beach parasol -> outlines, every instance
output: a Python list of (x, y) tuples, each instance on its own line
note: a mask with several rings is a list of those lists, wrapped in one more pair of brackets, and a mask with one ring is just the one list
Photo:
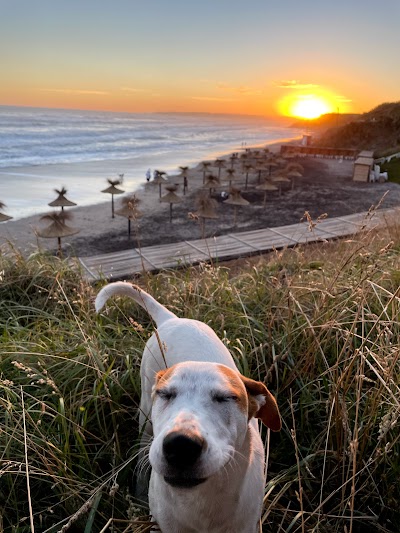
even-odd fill
[(290, 171), (286, 173), (286, 175), (291, 181), (291, 185), (292, 191), (294, 188), (294, 184), (295, 178), (303, 177), (302, 176), (302, 174), (296, 170), (290, 170)]
[(201, 230), (203, 239), (205, 236), (205, 219), (218, 219), (219, 215), (217, 214), (216, 209), (218, 204), (215, 200), (204, 194), (202, 194), (197, 198), (196, 203), (197, 211), (193, 214), (200, 219)]
[(236, 225), (237, 219), (237, 212), (238, 206), (243, 206), (248, 205), (251, 203), (241, 196), (241, 191), (238, 189), (231, 187), (228, 199), (223, 202), (225, 204), (229, 204), (234, 206), (234, 225)]
[[(0, 213), (0, 222), (4, 222), (9, 220), (13, 218), (13, 217), (7, 215), (1, 212)], [(0, 200), (0, 209), (3, 209), (7, 206), (2, 202)]]
[(266, 161), (266, 165), (269, 169), (269, 175), (271, 175), (272, 169), (274, 166), (275, 168), (279, 166), (277, 162), (273, 159), (269, 159)]
[(117, 185), (120, 185), (122, 182), (122, 177), (117, 180), (107, 179), (107, 180), (110, 185), (109, 187), (101, 191), (103, 193), (107, 193), (111, 194), (112, 200), (112, 218), (115, 218), (114, 213), (114, 195), (119, 194), (126, 192), (121, 189), (117, 188)]
[(283, 171), (283, 174), (291, 179), (291, 185), (292, 191), (294, 188), (294, 184), (295, 178), (298, 178), (303, 176), (304, 172), (304, 168), (301, 164), (292, 162), (292, 163), (287, 164)]
[(57, 238), (58, 244), (58, 255), (62, 256), (61, 238), (73, 235), (79, 233), (80, 229), (68, 226), (65, 222), (72, 218), (72, 214), (61, 211), (57, 212), (44, 215), (40, 218), (41, 222), (43, 220), (49, 221), (51, 223), (45, 228), (36, 230), (37, 236), (44, 238)]
[(142, 216), (142, 214), (137, 207), (141, 200), (134, 194), (121, 198), (121, 208), (114, 212), (119, 216), (123, 216), (128, 219), (128, 236), (132, 235), (131, 234), (131, 220), (135, 221)]
[(265, 163), (263, 162), (258, 162), (256, 165), (256, 169), (258, 172), (258, 184), (262, 183), (261, 182), (261, 176), (262, 172), (266, 170)]
[(278, 175), (273, 177), (272, 176), (271, 180), (273, 183), (277, 183), (279, 188), (279, 195), (281, 195), (282, 191), (282, 185), (285, 183), (290, 183), (290, 181), (286, 176), (282, 175)]
[(200, 164), (202, 164), (203, 178), (203, 184), (205, 183), (206, 177), (206, 172), (211, 164), (212, 163), (208, 161), (204, 161)]
[(55, 200), (49, 203), (48, 205), (52, 207), (61, 207), (61, 211), (62, 209), (63, 211), (64, 207), (72, 206), (76, 206), (77, 204), (69, 200), (65, 197), (67, 191), (64, 186), (60, 189), (62, 190), (54, 189), (58, 196)]
[(264, 192), (264, 197), (263, 202), (264, 208), (266, 205), (266, 200), (268, 192), (275, 191), (279, 190), (278, 189), (278, 187), (267, 181), (265, 181), (265, 182), (257, 186), (256, 189), (263, 190)]
[(167, 179), (169, 178), (164, 177), (166, 174), (166, 172), (162, 171), (157, 171), (156, 169), (155, 174), (155, 175), (152, 182), (159, 185), (159, 197), (161, 200), (161, 185), (169, 180)]
[(245, 189), (247, 189), (248, 185), (248, 181), (249, 171), (254, 168), (249, 164), (245, 164), (243, 168), (246, 174), (245, 181)]
[(208, 175), (205, 181), (204, 188), (208, 188), (209, 190), (209, 196), (211, 196), (212, 190), (216, 189), (214, 188), (220, 185), (220, 181), (218, 177), (215, 176), (210, 174), (211, 175)]
[(247, 160), (248, 162), (249, 156), (249, 155), (247, 151), (243, 152), (240, 156), (240, 157), (242, 165), (246, 164)]
[(226, 172), (228, 175), (229, 187), (231, 187), (232, 182), (236, 176), (236, 172), (235, 169), (231, 168), (229, 169), (227, 169)]
[(231, 164), (230, 168), (233, 169), (234, 163), (236, 162), (237, 158), (236, 154), (232, 154), (229, 158)]
[(221, 159), (216, 159), (214, 163), (214, 167), (215, 165), (218, 169), (218, 179), (220, 179), (221, 169), (221, 168), (225, 167), (225, 161)]
[(288, 172), (292, 171), (296, 171), (303, 175), (304, 171), (304, 167), (299, 163), (295, 163), (294, 162), (287, 164), (287, 165), (284, 170)]
[(172, 214), (173, 204), (179, 203), (182, 202), (182, 198), (178, 196), (175, 192), (177, 190), (177, 186), (175, 185), (170, 185), (165, 188), (168, 192), (166, 195), (161, 198), (161, 202), (169, 203), (170, 205), (170, 223), (172, 223)]

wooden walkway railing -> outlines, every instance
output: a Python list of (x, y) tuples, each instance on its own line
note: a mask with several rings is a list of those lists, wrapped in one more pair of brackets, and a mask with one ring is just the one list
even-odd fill
[(77, 258), (83, 270), (84, 276), (91, 282), (102, 278), (114, 280), (128, 278), (145, 271), (156, 271), (168, 268), (175, 268), (212, 260), (224, 260), (251, 255), (259, 254), (300, 244), (324, 241), (355, 234), (366, 229), (371, 229), (386, 224), (389, 219), (400, 212), (396, 209), (383, 209), (372, 213), (364, 212), (320, 221), (312, 229), (307, 222), (285, 226), (248, 231), (203, 239), (158, 245), (141, 248), (134, 248), (118, 252), (86, 257)]

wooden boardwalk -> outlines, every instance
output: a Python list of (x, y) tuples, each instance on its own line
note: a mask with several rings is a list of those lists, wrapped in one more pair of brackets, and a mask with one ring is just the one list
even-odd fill
[(156, 271), (168, 268), (176, 268), (213, 260), (224, 260), (253, 255), (306, 243), (330, 240), (340, 237), (351, 236), (365, 229), (369, 230), (386, 224), (389, 219), (399, 213), (397, 209), (384, 209), (374, 212), (372, 216), (366, 212), (346, 216), (322, 220), (312, 230), (307, 222), (285, 226), (236, 233), (204, 239), (144, 247), (140, 249), (134, 248), (118, 252), (86, 257), (77, 258), (81, 266), (84, 275), (89, 281), (93, 281), (104, 278), (110, 280), (129, 278), (145, 271)]

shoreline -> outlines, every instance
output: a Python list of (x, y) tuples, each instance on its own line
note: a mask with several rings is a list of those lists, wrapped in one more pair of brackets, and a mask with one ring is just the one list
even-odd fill
[[(0, 170), (0, 175), (19, 177), (35, 177), (39, 179), (59, 181), (58, 187), (66, 186), (62, 178), (53, 176), (58, 170), (61, 174), (78, 176), (85, 175), (85, 182), (91, 173), (96, 181), (98, 200), (81, 201), (78, 203), (77, 195), (67, 192), (67, 197), (78, 204), (77, 208), (84, 208), (107, 203), (106, 196), (101, 193), (100, 189), (107, 186), (106, 176), (117, 178), (118, 173), (126, 173), (129, 168), (133, 166), (134, 159), (113, 159), (94, 161), (89, 161), (81, 163), (58, 163), (25, 167), (8, 167)], [(34, 217), (40, 217), (52, 211), (51, 207), (43, 205), (54, 200), (57, 195), (53, 189), (49, 189), (47, 198), (40, 197), (40, 206), (36, 212), (28, 215), (15, 216), (3, 225), (12, 224), (20, 220), (28, 221)], [(124, 177), (124, 183), (120, 186), (126, 194), (140, 194), (146, 184), (144, 170), (141, 177)], [(288, 144), (298, 141), (299, 137), (293, 137), (275, 141), (267, 141), (247, 147), (252, 150), (268, 147), (271, 151), (275, 152), (279, 150), (282, 144)], [(173, 167), (174, 171), (167, 172), (168, 179), (178, 177), (177, 170), (180, 166), (188, 166), (193, 165), (191, 169), (196, 169), (201, 165), (201, 161), (186, 162)], [(217, 158), (228, 159), (234, 152), (218, 151), (213, 151), (202, 161), (212, 161)], [(103, 171), (104, 176), (100, 176), (99, 167), (115, 167), (109, 172)], [(11, 216), (10, 207), (6, 203), (6, 208), (2, 211)], [(33, 202), (36, 196), (33, 191)], [(245, 149), (241, 147), (239, 151)], [(155, 166), (154, 168), (162, 168)]]
[[(17, 220), (34, 216), (39, 216), (51, 210), (46, 206), (56, 198), (54, 190), (63, 187), (67, 188), (67, 197), (81, 207), (100, 204), (106, 201), (101, 191), (107, 187), (107, 179), (117, 179), (120, 174), (124, 174), (124, 181), (122, 187), (126, 192), (132, 193), (140, 189), (145, 181), (145, 174), (148, 168), (166, 171), (169, 176), (175, 176), (179, 171), (179, 166), (197, 166), (200, 161), (209, 161), (214, 160), (218, 157), (223, 157), (242, 149), (233, 145), (226, 149), (221, 149), (217, 146), (206, 150), (196, 150), (192, 152), (184, 148), (181, 152), (173, 151), (160, 152), (159, 157), (152, 154), (142, 154), (125, 158), (113, 158), (80, 162), (58, 163), (5, 167), (0, 169), (0, 200), (6, 204), (5, 213)], [(249, 148), (292, 142), (300, 137), (295, 130), (292, 136), (269, 140), (249, 146)], [(29, 197), (25, 199), (23, 191), (29, 190)]]
[[(62, 238), (63, 243), (72, 247), (77, 240), (88, 239), (97, 239), (106, 234), (112, 232), (125, 233), (127, 226), (127, 219), (121, 216), (111, 217), (111, 199), (100, 202), (66, 208), (73, 218), (67, 225), (81, 229), (79, 233), (74, 236)], [(7, 221), (0, 224), (0, 246), (9, 243), (24, 255), (32, 253), (39, 249), (43, 251), (56, 249), (56, 239), (46, 239), (38, 237), (36, 231), (42, 229), (46, 224), (40, 221), (41, 217), (55, 211), (49, 208), (40, 213)], [(168, 217), (170, 205), (157, 201), (158, 185), (154, 184), (152, 180), (148, 183), (144, 179), (138, 187), (130, 192), (126, 191), (124, 195), (114, 195), (115, 211), (119, 208), (120, 198), (128, 194), (134, 194), (140, 199), (139, 210), (149, 217), (160, 214)], [(188, 170), (188, 178), (190, 182), (190, 188), (200, 189), (202, 185), (203, 175), (200, 162)], [(270, 151), (279, 152), (282, 142), (295, 142), (295, 138), (280, 142), (273, 141), (246, 148), (255, 149), (262, 147), (268, 147)], [(183, 179), (179, 174), (169, 174), (166, 184), (177, 183), (181, 196)], [(233, 152), (220, 154), (216, 157), (227, 160)], [(211, 161), (216, 159), (211, 157), (203, 161)], [(67, 194), (68, 199), (75, 200)]]
[[(330, 217), (345, 215), (368, 210), (372, 205), (376, 205), (389, 189), (382, 207), (400, 206), (400, 186), (393, 183), (377, 184), (352, 182), (352, 163), (344, 162), (341, 166), (342, 175), (338, 175), (333, 161), (309, 158), (300, 161), (304, 168), (304, 177), (296, 179), (296, 185), (293, 189), (286, 183), (282, 194), (276, 192), (270, 193), (264, 206), (262, 191), (257, 191), (258, 171), (252, 171), (249, 181), (252, 185), (246, 192), (241, 184), (242, 193), (251, 204), (237, 209), (237, 220), (233, 219), (235, 206), (219, 203), (217, 208), (219, 219), (207, 220), (205, 225), (207, 237), (241, 231), (299, 223), (307, 210), (314, 220), (325, 212)], [(111, 199), (91, 205), (66, 208), (74, 216), (67, 225), (81, 229), (79, 233), (62, 239), (63, 254), (82, 257), (124, 250), (133, 247), (170, 243), (201, 238), (202, 234), (199, 224), (191, 214), (197, 210), (196, 201), (199, 191), (203, 186), (203, 173), (200, 163), (188, 170), (188, 193), (183, 197), (183, 176), (175, 174), (169, 175), (167, 184), (178, 184), (178, 195), (182, 198), (182, 202), (173, 206), (173, 219), (170, 223), (170, 205), (159, 201), (159, 186), (152, 182), (148, 183), (144, 181), (135, 193), (140, 200), (138, 207), (143, 216), (132, 227), (132, 235), (128, 236), (128, 220), (121, 216), (111, 217)], [(25, 256), (40, 250), (56, 253), (57, 238), (46, 239), (37, 237), (36, 229), (43, 229), (48, 223), (40, 222), (41, 214), (0, 223), (0, 249), (13, 247)], [(279, 152), (282, 142), (273, 142), (250, 148), (268, 147), (270, 151)], [(229, 190), (226, 173), (222, 172), (221, 176), (224, 180), (218, 191)], [(118, 194), (115, 198), (115, 210), (119, 209), (120, 199)], [(210, 172), (218, 174), (216, 167), (211, 167)], [(224, 154), (224, 159), (228, 158), (232, 153)]]

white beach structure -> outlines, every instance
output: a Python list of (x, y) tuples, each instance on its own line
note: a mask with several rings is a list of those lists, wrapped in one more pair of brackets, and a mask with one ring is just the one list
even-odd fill
[(354, 163), (353, 176), (353, 181), (366, 182), (370, 181), (370, 173), (373, 167), (374, 162), (373, 155), (373, 151), (361, 151)]

